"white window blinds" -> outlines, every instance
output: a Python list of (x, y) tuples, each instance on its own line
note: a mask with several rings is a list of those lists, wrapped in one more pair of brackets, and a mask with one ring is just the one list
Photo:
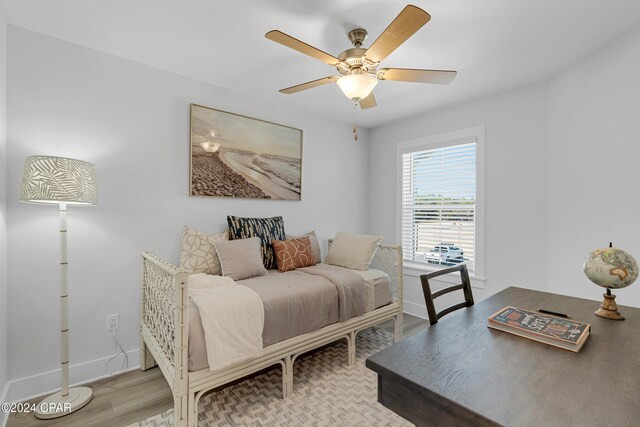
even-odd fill
[(401, 219), (403, 252), (405, 260), (437, 266), (452, 266), (466, 261), (469, 270), (474, 271), (475, 262), (476, 224), (476, 139), (451, 145), (402, 153), (402, 215)]

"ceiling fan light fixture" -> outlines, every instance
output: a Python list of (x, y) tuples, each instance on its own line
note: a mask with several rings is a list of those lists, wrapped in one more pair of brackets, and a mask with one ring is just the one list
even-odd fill
[(378, 79), (376, 77), (366, 74), (351, 74), (340, 77), (336, 82), (346, 97), (356, 102), (367, 97), (378, 83)]

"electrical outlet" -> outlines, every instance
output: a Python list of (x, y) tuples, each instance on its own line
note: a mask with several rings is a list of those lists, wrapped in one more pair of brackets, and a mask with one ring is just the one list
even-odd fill
[(116, 314), (107, 315), (107, 332), (110, 332), (118, 330), (119, 326), (119, 314), (115, 313)]

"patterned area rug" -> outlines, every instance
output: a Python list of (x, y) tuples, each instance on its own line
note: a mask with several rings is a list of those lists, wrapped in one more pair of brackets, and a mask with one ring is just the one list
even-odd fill
[[(296, 361), (294, 369), (294, 390), (292, 396), (285, 400), (281, 398), (281, 379), (279, 368), (202, 397), (199, 406), (199, 426), (291, 426), (295, 425), (372, 426), (412, 426), (408, 422), (377, 402), (377, 375), (363, 364), (366, 358), (392, 344), (392, 334), (382, 329), (363, 331), (357, 338), (357, 358), (355, 366), (347, 367), (347, 342), (343, 340)], [(130, 427), (169, 427), (173, 425), (173, 409), (166, 412), (131, 425)]]

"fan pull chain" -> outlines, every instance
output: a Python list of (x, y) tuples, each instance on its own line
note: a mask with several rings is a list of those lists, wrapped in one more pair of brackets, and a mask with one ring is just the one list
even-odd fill
[(354, 141), (356, 142), (358, 141), (357, 124), (356, 117), (357, 103), (358, 102), (354, 103), (354, 112), (353, 125)]

